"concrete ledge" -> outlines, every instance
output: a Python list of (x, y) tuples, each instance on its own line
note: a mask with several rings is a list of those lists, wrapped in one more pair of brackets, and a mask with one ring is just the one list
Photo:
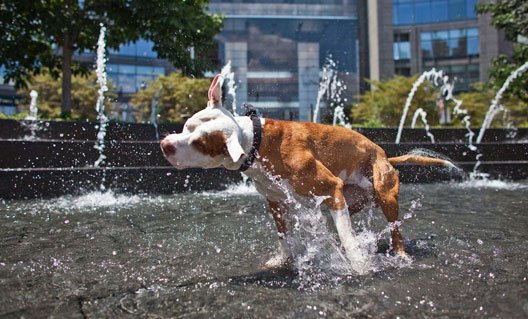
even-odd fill
[(100, 190), (101, 185), (116, 192), (133, 193), (151, 193), (168, 194), (189, 191), (221, 190), (234, 183), (241, 181), (242, 177), (240, 173), (221, 169), (204, 170), (198, 169), (191, 169), (179, 171), (169, 167), (131, 167), (127, 168), (50, 168), (28, 169), (0, 169), (0, 198), (7, 199), (22, 199), (48, 197), (54, 197), (69, 194), (79, 194), (84, 192)]
[[(140, 193), (169, 193), (223, 189), (228, 185), (241, 180), (241, 174), (223, 169), (205, 170), (197, 169), (178, 171), (170, 167), (162, 155), (153, 126), (148, 124), (110, 123), (107, 130), (104, 168), (92, 167), (99, 155), (95, 148), (96, 124), (84, 122), (60, 122), (0, 120), (0, 198), (9, 199), (20, 198), (48, 197), (97, 190), (102, 186), (119, 192)], [(445, 168), (404, 165), (397, 166), (402, 182), (419, 183), (460, 180), (473, 170), (477, 154), (482, 154), (479, 172), (489, 173), (492, 177), (514, 180), (528, 178), (528, 129), (511, 130), (491, 129), (486, 133), (486, 141), (478, 146), (478, 153), (468, 149), (466, 142), (466, 129), (433, 129), (438, 143), (431, 144), (423, 129), (405, 129), (401, 144), (395, 144), (396, 129), (377, 129), (363, 128), (357, 130), (379, 144), (386, 152), (389, 157), (405, 154), (415, 149), (427, 149), (448, 157), (464, 171), (450, 170)], [(180, 132), (182, 125), (161, 125), (160, 132)]]

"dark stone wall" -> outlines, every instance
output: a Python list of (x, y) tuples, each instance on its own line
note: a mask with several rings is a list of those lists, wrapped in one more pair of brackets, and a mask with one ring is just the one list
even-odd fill
[[(0, 198), (8, 199), (58, 196), (96, 190), (103, 186), (118, 192), (145, 193), (172, 193), (184, 191), (221, 189), (241, 179), (241, 173), (218, 169), (209, 170), (193, 169), (180, 171), (174, 170), (162, 156), (153, 126), (146, 124), (110, 123), (107, 130), (105, 153), (107, 157), (103, 168), (94, 168), (93, 165), (99, 155), (94, 147), (97, 133), (96, 124), (85, 122), (61, 122), (0, 120)], [(437, 143), (431, 144), (423, 129), (404, 129), (401, 144), (395, 144), (396, 129), (371, 129), (363, 128), (357, 130), (379, 144), (389, 156), (403, 155), (414, 149), (427, 149), (451, 158), (464, 172), (434, 167), (422, 167), (410, 165), (397, 166), (402, 182), (433, 182), (464, 178), (474, 167), (477, 153), (468, 149), (465, 129), (432, 129)], [(523, 179), (528, 177), (528, 129), (511, 130), (491, 129), (486, 132), (484, 141), (478, 148), (482, 163), (478, 170), (494, 177), (508, 179)], [(160, 125), (160, 135), (181, 131), (182, 125)]]

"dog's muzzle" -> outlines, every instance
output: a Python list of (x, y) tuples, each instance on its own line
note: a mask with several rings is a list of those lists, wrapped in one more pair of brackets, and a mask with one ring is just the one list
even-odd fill
[(171, 156), (176, 154), (176, 147), (171, 143), (165, 139), (163, 139), (160, 143), (161, 148), (163, 153), (166, 157)]

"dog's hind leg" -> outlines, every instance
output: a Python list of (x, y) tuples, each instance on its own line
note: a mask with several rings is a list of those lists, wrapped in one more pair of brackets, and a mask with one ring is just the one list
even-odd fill
[(348, 207), (349, 214), (352, 215), (361, 211), (369, 203), (370, 199), (369, 195), (365, 189), (357, 185), (353, 184), (346, 184), (343, 191)]
[(399, 193), (399, 180), (397, 172), (385, 157), (381, 157), (374, 162), (372, 171), (373, 175), (373, 184), (376, 202), (381, 208), (385, 216), (391, 225), (391, 236), (392, 246), (395, 252), (399, 255), (406, 255), (403, 239), (399, 231), (397, 223), (399, 212), (399, 205), (398, 201)]
[(287, 209), (282, 205), (278, 202), (268, 200), (268, 205), (271, 212), (277, 228), (277, 232), (279, 239), (280, 246), (278, 255), (273, 257), (264, 264), (264, 268), (269, 269), (275, 269), (285, 267), (291, 262), (291, 253), (288, 246), (287, 239), (287, 226), (285, 216), (287, 213)]

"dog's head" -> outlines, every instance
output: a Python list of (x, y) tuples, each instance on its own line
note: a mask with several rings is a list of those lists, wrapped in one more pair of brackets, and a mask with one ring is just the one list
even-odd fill
[(164, 155), (171, 164), (178, 169), (191, 168), (191, 167), (210, 168), (223, 166), (229, 169), (235, 169), (239, 168), (245, 153), (241, 145), (242, 131), (239, 125), (231, 113), (222, 107), (221, 96), (221, 84), (223, 80), (221, 75), (217, 75), (213, 80), (208, 93), (208, 103), (205, 109), (201, 110), (186, 121), (182, 133), (176, 134), (171, 134), (165, 137), (160, 143)]

